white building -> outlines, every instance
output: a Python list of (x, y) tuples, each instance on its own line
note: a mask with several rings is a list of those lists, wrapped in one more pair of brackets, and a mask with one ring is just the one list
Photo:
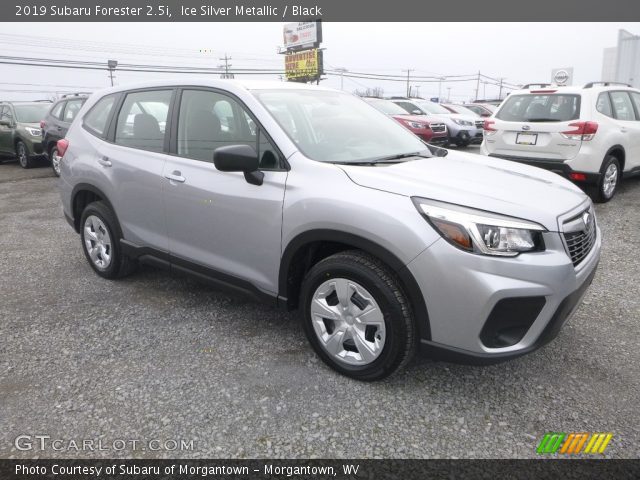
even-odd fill
[(640, 36), (631, 34), (630, 32), (621, 29), (619, 31), (617, 47), (612, 47), (604, 49), (603, 56), (602, 81), (615, 81), (629, 84), (636, 88), (640, 88)]

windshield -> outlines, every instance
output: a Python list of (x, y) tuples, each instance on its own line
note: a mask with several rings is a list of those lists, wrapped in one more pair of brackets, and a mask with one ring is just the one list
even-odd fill
[(436, 114), (445, 114), (449, 115), (453, 113), (448, 110), (440, 105), (436, 103), (428, 101), (421, 101), (416, 103), (421, 109), (429, 113)]
[(580, 108), (580, 96), (573, 94), (527, 94), (510, 96), (496, 115), (496, 118), (507, 121), (525, 122), (563, 122), (579, 118)]
[(342, 163), (354, 163), (378, 161), (387, 158), (415, 153), (419, 153), (423, 156), (432, 156), (427, 147), (421, 140), (392, 119), (373, 108), (361, 99), (349, 94), (339, 92), (319, 90), (290, 90), (260, 90), (252, 92), (266, 108), (304, 155), (316, 161)]
[(44, 119), (51, 105), (48, 103), (44, 103), (40, 104), (34, 104), (14, 105), (16, 116), (16, 120), (21, 123), (38, 123)]
[(458, 105), (453, 105), (451, 108), (457, 113), (467, 115), (473, 117), (479, 117), (479, 115), (475, 112), (465, 107)]
[(381, 99), (372, 99), (368, 98), (364, 100), (375, 108), (383, 113), (390, 115), (407, 115), (408, 113), (403, 108), (396, 104), (390, 101)]

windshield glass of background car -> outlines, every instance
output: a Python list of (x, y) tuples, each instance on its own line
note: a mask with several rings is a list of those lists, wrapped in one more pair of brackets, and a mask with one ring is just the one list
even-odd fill
[(17, 119), (16, 120), (21, 123), (38, 123), (44, 119), (51, 105), (50, 103), (41, 103), (43, 104), (27, 105), (14, 105)]
[(580, 95), (572, 94), (529, 94), (527, 95), (519, 95), (509, 96), (502, 107), (496, 115), (496, 118), (507, 121), (526, 122), (563, 122), (578, 119), (580, 112)]
[(456, 105), (452, 107), (456, 112), (456, 113), (461, 114), (467, 115), (475, 118), (480, 116), (475, 112), (465, 107)]
[(396, 122), (355, 96), (339, 92), (316, 90), (269, 90), (253, 92), (259, 101), (263, 104), (304, 155), (314, 160), (325, 162), (335, 162), (356, 163), (389, 156), (419, 152), (430, 155), (426, 146), (421, 140)]
[(408, 113), (403, 108), (396, 104), (390, 101), (379, 99), (366, 99), (365, 101), (381, 112), (390, 115), (407, 115)]
[(419, 107), (429, 113), (436, 114), (445, 114), (449, 115), (453, 113), (448, 110), (440, 105), (433, 102), (425, 101), (427, 102), (416, 102)]

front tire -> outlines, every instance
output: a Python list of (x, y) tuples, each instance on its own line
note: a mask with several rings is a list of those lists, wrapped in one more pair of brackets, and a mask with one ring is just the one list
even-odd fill
[(336, 254), (324, 259), (311, 268), (303, 281), (301, 299), (304, 315), (303, 323), (306, 335), (317, 354), (327, 365), (346, 376), (365, 381), (379, 380), (401, 369), (410, 361), (416, 351), (416, 329), (409, 303), (394, 272), (377, 258), (360, 251), (353, 250)]
[(81, 243), (86, 258), (90, 265), (97, 274), (104, 278), (110, 279), (121, 278), (131, 273), (135, 267), (135, 263), (123, 254), (120, 242), (122, 235), (115, 215), (107, 204), (101, 201), (97, 201), (86, 206), (81, 217)]
[(15, 144), (16, 154), (20, 166), (25, 169), (32, 168), (34, 165), (33, 159), (30, 157), (28, 149), (23, 141), (19, 140)]
[(605, 203), (611, 200), (615, 196), (622, 174), (619, 161), (615, 156), (609, 155), (608, 154), (603, 163), (601, 170), (602, 175), (598, 184), (591, 196), (595, 203)]

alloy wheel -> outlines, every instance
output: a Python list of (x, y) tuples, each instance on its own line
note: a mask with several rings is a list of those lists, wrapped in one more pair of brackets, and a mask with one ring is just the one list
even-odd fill
[(112, 256), (112, 251), (111, 240), (108, 229), (100, 218), (94, 215), (89, 215), (86, 219), (84, 225), (84, 245), (91, 260), (98, 269), (104, 270), (108, 268), (111, 262)]

